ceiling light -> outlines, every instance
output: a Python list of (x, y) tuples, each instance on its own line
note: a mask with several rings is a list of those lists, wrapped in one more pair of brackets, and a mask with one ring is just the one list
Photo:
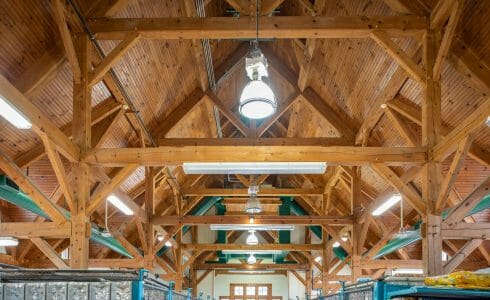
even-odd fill
[(488, 116), (485, 123), (487, 127), (490, 127), (490, 116)]
[(112, 194), (107, 197), (107, 200), (111, 203), (122, 212), (126, 215), (133, 215), (134, 213), (130, 208), (119, 199), (116, 195)]
[(315, 262), (319, 262), (322, 261), (322, 257), (320, 256), (316, 256), (318, 257), (315, 257), (314, 261), (315, 259)]
[(255, 256), (251, 253), (247, 259), (247, 263), (251, 265), (256, 263), (257, 260), (256, 260)]
[(348, 240), (348, 236), (346, 235), (345, 235), (341, 237), (341, 240), (345, 242)]
[(392, 272), (393, 275), (400, 274), (423, 274), (423, 269), (417, 268), (401, 268), (397, 269), (394, 269)]
[(332, 245), (333, 249), (334, 248), (340, 247), (340, 243), (337, 241), (335, 241)]
[(265, 174), (324, 174), (327, 166), (325, 162), (224, 162), (226, 163), (212, 162), (205, 163), (199, 162), (187, 162), (183, 164), (183, 169), (186, 174), (240, 174), (244, 175)]
[(372, 212), (373, 217), (374, 216), (378, 216), (382, 214), (393, 206), (401, 200), (401, 195), (399, 194), (394, 194), (389, 198), (382, 204)]
[(18, 239), (11, 237), (0, 237), (0, 246), (17, 246), (19, 243)]
[(0, 115), (4, 118), (11, 124), (17, 128), (20, 129), (30, 129), (32, 126), (31, 122), (25, 117), (13, 106), (2, 96), (0, 96)]
[(165, 242), (165, 246), (168, 247), (172, 247), (172, 243), (170, 241), (166, 241), (168, 242)]
[(249, 214), (257, 214), (261, 212), (262, 210), (259, 202), (256, 195), (251, 195), (247, 201), (246, 206), (245, 212)]
[(281, 224), (242, 224), (211, 224), (210, 229), (214, 231), (222, 230), (229, 231), (270, 231), (292, 231), (295, 229), (295, 225)]
[(255, 231), (251, 230), (249, 235), (247, 236), (246, 243), (248, 245), (258, 245), (258, 239), (256, 235), (255, 236)]
[(254, 218), (255, 217), (251, 216), (249, 218), (249, 224), (254, 224)]

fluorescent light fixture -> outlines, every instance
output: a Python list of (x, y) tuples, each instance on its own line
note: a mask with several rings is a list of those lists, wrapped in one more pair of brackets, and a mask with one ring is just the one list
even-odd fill
[(226, 255), (227, 254), (234, 254), (239, 255), (243, 254), (266, 255), (278, 255), (283, 253), (283, 251), (281, 250), (259, 250), (255, 251), (243, 250), (222, 250), (221, 252)]
[(107, 197), (107, 200), (122, 212), (126, 215), (133, 215), (134, 213), (128, 206), (121, 201), (121, 199), (114, 194), (112, 194)]
[(251, 230), (253, 231), (250, 231), (250, 233), (247, 237), (246, 242), (247, 245), (258, 245), (258, 239), (256, 235), (255, 236), (255, 231)]
[(400, 274), (423, 274), (423, 269), (417, 268), (397, 268), (399, 269), (395, 269), (392, 271), (393, 275)]
[(257, 260), (256, 260), (255, 256), (251, 253), (247, 259), (247, 263), (250, 264), (255, 264)]
[(333, 243), (332, 247), (335, 248), (340, 247), (340, 243), (337, 241)]
[(322, 257), (321, 256), (317, 256), (317, 258), (316, 256), (314, 260), (317, 262), (318, 262), (322, 261)]
[(267, 230), (275, 231), (279, 230), (292, 231), (295, 229), (295, 225), (279, 224), (270, 225), (264, 224), (211, 224), (210, 229), (214, 231), (221, 230), (232, 231), (230, 230), (239, 231), (269, 231)]
[(0, 246), (16, 246), (20, 243), (19, 242), (16, 238), (10, 237), (0, 237)]
[(2, 96), (0, 96), (0, 115), (8, 121), (8, 122), (14, 126), (19, 129), (30, 129), (32, 126), (31, 122), (25, 117)]
[(266, 274), (275, 273), (275, 271), (273, 270), (229, 270), (228, 273), (241, 274)]
[(183, 169), (186, 174), (243, 174), (247, 175), (268, 174), (324, 174), (327, 166), (325, 162), (228, 162), (224, 163), (216, 162), (203, 163), (199, 162), (188, 162), (183, 164)]
[(385, 212), (397, 203), (401, 201), (401, 195), (399, 194), (394, 194), (389, 198), (382, 204), (372, 212), (373, 217), (374, 216), (378, 216), (384, 213)]

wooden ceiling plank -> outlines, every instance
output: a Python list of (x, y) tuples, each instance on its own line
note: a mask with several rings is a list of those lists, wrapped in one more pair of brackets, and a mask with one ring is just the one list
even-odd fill
[(92, 86), (99, 82), (112, 67), (139, 41), (141, 34), (137, 33), (128, 33), (127, 37), (126, 37), (97, 65), (94, 68), (89, 75), (89, 85)]
[(434, 148), (434, 157), (440, 161), (442, 161), (453, 152), (459, 143), (466, 137), (472, 133), (476, 130), (484, 126), (485, 122), (487, 118), (490, 114), (490, 97), (487, 97), (483, 103), (477, 108), (473, 112), (473, 113), (460, 122), (459, 125), (446, 135)]
[(218, 97), (214, 92), (208, 91), (207, 90), (206, 96), (225, 116), (237, 129), (239, 129), (244, 136), (247, 137), (249, 133), (249, 129), (248, 126), (243, 123), (239, 117), (226, 106), (224, 104)]
[[(402, 101), (403, 97), (397, 96), (392, 100), (387, 103), (387, 106), (396, 111), (408, 119), (420, 126), (422, 125), (421, 114), (421, 108), (410, 105), (406, 102), (410, 100), (403, 100)], [(473, 143), (470, 148), (469, 153), (470, 157), (474, 159), (482, 164), (486, 165), (490, 165), (490, 152)], [(441, 136), (444, 137), (451, 132), (450, 128), (443, 124), (441, 127)]]
[[(433, 74), (434, 78), (440, 78), (442, 71), (443, 64), (448, 56), (452, 42), (456, 33), (456, 29), (459, 21), (463, 12), (463, 8), (464, 4), (463, 1), (454, 1), (454, 2), (450, 11), (450, 15), (448, 23), (446, 26), (444, 34), (441, 42), (439, 48), (433, 69)], [(441, 1), (444, 2), (452, 2), (450, 1)]]
[(439, 195), (436, 202), (435, 207), (436, 210), (439, 211), (444, 208), (450, 193), (452, 189), (460, 171), (464, 164), (465, 158), (469, 150), (473, 140), (472, 136), (468, 136), (460, 142), (453, 158), (449, 169), (445, 177), (439, 190)]
[(450, 211), (446, 218), (444, 222), (450, 226), (454, 226), (455, 225), (465, 218), (465, 217), (482, 198), (487, 195), (490, 191), (490, 177), (485, 178), (479, 185), (475, 187), (471, 193), (466, 196), (466, 198)]
[(92, 125), (91, 142), (92, 148), (96, 148), (100, 147), (111, 132), (114, 127), (121, 119), (125, 115), (125, 111), (122, 107), (117, 111), (116, 111), (100, 122)]
[(121, 11), (129, 4), (130, 0), (97, 0), (99, 1), (94, 1), (94, 3), (92, 7), (88, 10), (87, 15), (92, 17), (103, 16), (109, 17), (113, 16), (117, 14), (117, 12)]
[(37, 246), (37, 247), (58, 269), (65, 270), (70, 268), (47, 241), (41, 238), (31, 238), (31, 242)]
[(262, 122), (257, 129), (257, 136), (260, 137), (265, 134), (270, 127), (274, 124), (275, 124), (278, 119), (296, 102), (299, 96), (299, 94), (296, 90), (293, 94), (286, 98), (287, 99), (283, 102), (279, 103), (278, 107), (275, 113), (270, 117)]
[(425, 84), (425, 75), (423, 70), (414, 59), (413, 59), (402, 49), (394, 42), (391, 39), (387, 34), (381, 31), (375, 31), (371, 33), (371, 38), (379, 45), (404, 69), (411, 77), (421, 84)]
[(445, 264), (443, 267), (443, 271), (445, 275), (446, 274), (450, 273), (460, 265), (464, 260), (466, 258), (482, 243), (482, 239), (474, 239), (469, 241), (468, 241), (464, 246), (459, 249), (457, 253), (450, 258)]
[[(389, 80), (382, 91), (381, 91), (379, 96), (369, 110), (367, 114), (368, 117), (364, 120), (360, 127), (356, 136), (356, 145), (362, 145), (366, 144), (371, 132), (377, 124), (383, 115), (384, 111), (382, 106), (395, 97), (408, 79), (407, 74), (403, 68), (398, 67)], [(421, 45), (414, 45), (406, 51), (413, 61), (418, 61), (421, 56), (419, 52)]]
[(243, 0), (226, 0), (227, 3), (231, 6), (237, 11), (241, 14), (245, 15), (249, 15), (250, 13), (249, 5), (249, 1)]
[(81, 71), (72, 38), (72, 34), (68, 26), (65, 15), (65, 8), (61, 0), (53, 0), (52, 4), (54, 19), (58, 28), (60, 35), (65, 51), (68, 60), (72, 68), (73, 77), (75, 82), (80, 82), (81, 78)]
[(302, 96), (308, 103), (312, 105), (314, 109), (318, 111), (321, 115), (345, 137), (348, 138), (354, 138), (355, 134), (351, 127), (346, 124), (347, 122), (332, 109), (310, 86), (303, 91)]
[(40, 189), (34, 184), (12, 160), (2, 152), (0, 152), (0, 169), (17, 184), (22, 191), (27, 195), (49, 216), (51, 220), (57, 223), (62, 223), (66, 221), (66, 217), (63, 213), (58, 206), (42, 193)]
[(420, 164), (425, 162), (426, 158), (425, 148), (411, 147), (362, 147), (340, 146), (223, 146), (196, 146), (170, 147), (142, 148), (121, 148), (91, 149), (85, 157), (86, 162), (94, 164), (109, 166), (125, 166), (129, 164), (152, 165), (177, 165), (186, 162), (298, 162), (324, 161), (332, 165), (340, 164), (349, 165), (365, 165), (371, 163), (384, 163), (388, 165)]
[(107, 197), (108, 196), (135, 171), (138, 166), (134, 164), (129, 164), (118, 171), (108, 184), (104, 184), (96, 193), (91, 196), (91, 202), (87, 206), (86, 211), (86, 215), (90, 216)]
[(158, 134), (159, 137), (163, 137), (174, 127), (190, 112), (204, 99), (205, 93), (199, 88), (195, 88), (189, 95), (161, 122), (159, 124), (155, 130)]
[[(346, 16), (324, 17), (292, 16), (262, 17), (260, 27), (260, 38), (285, 38), (289, 39), (296, 38), (367, 38), (374, 30), (381, 30), (390, 35), (401, 36), (408, 36), (421, 34), (426, 30), (427, 22), (426, 17), (420, 16), (384, 16), (368, 17)], [(141, 19), (135, 18), (131, 19), (119, 18), (115, 19), (101, 18), (90, 19), (88, 25), (100, 40), (120, 40), (129, 32), (140, 32), (143, 39), (233, 39), (256, 38), (255, 17), (242, 17), (238, 18), (222, 17), (209, 17), (204, 19), (200, 18), (147, 18)]]
[(409, 146), (414, 146), (412, 147), (420, 146), (420, 138), (412, 129), (412, 128), (398, 115), (399, 114), (389, 107), (388, 106), (385, 110), (385, 114), (387, 115), (391, 122), (399, 133), (405, 140)]
[(371, 168), (381, 177), (388, 183), (396, 189), (403, 197), (420, 215), (424, 216), (426, 213), (426, 204), (422, 200), (421, 196), (411, 187), (407, 186), (403, 180), (389, 167), (385, 165), (379, 164), (371, 164)]
[(0, 91), (3, 97), (19, 110), (32, 124), (32, 128), (38, 135), (45, 134), (54, 142), (58, 151), (71, 161), (79, 161), (80, 150), (53, 122), (28, 99), (7, 80), (4, 76), (0, 75)]
[(45, 135), (41, 135), (42, 140), (53, 170), (64, 195), (66, 203), (67, 203), (70, 210), (74, 209), (73, 208), (74, 198), (73, 190), (61, 158), (56, 150), (54, 145), (52, 141)]

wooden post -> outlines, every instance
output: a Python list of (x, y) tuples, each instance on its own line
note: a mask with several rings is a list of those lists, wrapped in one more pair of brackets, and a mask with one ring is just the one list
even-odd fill
[[(306, 293), (310, 298), (312, 294), (313, 284), (312, 272), (313, 270), (313, 264), (312, 260), (308, 260), (308, 267), (306, 271), (306, 275), (305, 279), (306, 283), (305, 289), (306, 287)], [(305, 227), (305, 244), (311, 244), (311, 233), (308, 227)]]
[(330, 254), (332, 250), (331, 247), (331, 243), (329, 242), (327, 230), (323, 229), (322, 233), (323, 243), (324, 245), (322, 251), (322, 287), (323, 295), (327, 295), (328, 294), (329, 286), (329, 282), (330, 260)]
[[(146, 167), (145, 170), (145, 183), (146, 187), (145, 196), (145, 209), (147, 217), (147, 220), (150, 220), (153, 216), (155, 212), (155, 207), (154, 203), (155, 195), (155, 169), (152, 167)], [(145, 228), (146, 250), (147, 250), (144, 254), (145, 268), (148, 270), (153, 270), (154, 260), (155, 256), (154, 241), (154, 226), (151, 222), (145, 223)]]
[[(71, 214), (72, 233), (70, 239), (70, 267), (77, 269), (88, 269), (89, 247), (89, 239), (91, 230), (91, 226), (86, 215), (86, 206), (90, 198), (89, 166), (84, 162), (77, 162), (73, 168), (74, 175), (73, 192), (73, 207)], [(75, 47), (81, 72), (81, 78), (74, 78), (73, 101), (73, 142), (80, 147), (81, 157), (90, 149), (91, 145), (91, 88), (88, 84), (88, 77), (91, 60), (90, 56), (91, 52), (89, 38), (84, 34), (80, 34), (75, 37)]]
[(360, 167), (353, 167), (352, 171), (351, 196), (351, 203), (353, 219), (354, 223), (352, 233), (352, 257), (351, 272), (352, 282), (354, 283), (362, 276), (361, 261), (361, 257), (363, 245), (360, 241), (362, 234), (362, 225), (357, 221), (362, 213), (361, 200), (361, 186), (360, 182), (361, 178), (361, 171)]
[(176, 250), (176, 274), (177, 272), (175, 279), (175, 290), (178, 291), (182, 291), (183, 287), (183, 280), (182, 259), (182, 230), (181, 230), (177, 233), (177, 237), (176, 239), (179, 246)]
[(424, 38), (423, 57), (423, 61), (425, 66), (426, 78), (425, 91), (424, 89), (425, 98), (422, 104), (422, 145), (427, 147), (428, 155), (428, 160), (423, 170), (422, 177), (422, 193), (423, 199), (426, 205), (426, 215), (422, 232), (423, 242), (422, 248), (425, 273), (430, 276), (442, 274), (442, 259), (441, 254), (442, 248), (441, 225), (441, 219), (440, 212), (436, 211), (436, 204), (439, 192), (441, 171), (440, 164), (434, 159), (433, 154), (434, 146), (438, 143), (440, 138), (441, 116), (441, 101), (440, 78), (434, 78), (433, 73), (433, 67), (435, 62), (437, 51), (437, 37), (436, 32), (429, 29)]

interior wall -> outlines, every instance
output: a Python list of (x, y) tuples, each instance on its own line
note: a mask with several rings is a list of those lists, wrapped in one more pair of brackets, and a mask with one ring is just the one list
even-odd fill
[[(197, 287), (198, 293), (203, 293), (203, 295), (202, 299), (207, 299), (208, 295), (209, 296), (213, 297), (214, 274), (214, 272), (210, 272), (198, 285)], [(206, 271), (201, 270), (197, 270), (197, 277), (200, 278)]]
[[(289, 285), (289, 299), (297, 299), (297, 298), (301, 299), (305, 298), (306, 289), (302, 282), (298, 280), (298, 279), (295, 275), (291, 274), (289, 274), (289, 279), (288, 277)], [(298, 274), (304, 279), (305, 279), (306, 275), (304, 271), (297, 271)]]
[(212, 296), (213, 294), (214, 299), (219, 299), (219, 296), (228, 296), (230, 291), (230, 284), (235, 283), (271, 284), (272, 284), (272, 296), (282, 296), (283, 300), (290, 299), (289, 294), (289, 281), (287, 276), (281, 275), (260, 274), (242, 275), (231, 275), (227, 274), (214, 277), (212, 272), (198, 285), (198, 291), (203, 293), (204, 299), (208, 294), (208, 292), (213, 291)]

